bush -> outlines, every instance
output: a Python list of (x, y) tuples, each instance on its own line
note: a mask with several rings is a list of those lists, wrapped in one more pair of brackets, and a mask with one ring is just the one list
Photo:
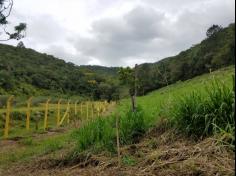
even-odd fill
[[(229, 135), (231, 139), (227, 138), (229, 142), (234, 143), (235, 119), (234, 121), (235, 103), (235, 91), (233, 86), (233, 88), (223, 83), (218, 80), (214, 80), (211, 85), (211, 86), (206, 88), (206, 94), (202, 92), (194, 92), (177, 100), (175, 106), (172, 108), (171, 113), (173, 117), (173, 120), (177, 128), (188, 135), (199, 137), (204, 137), (224, 132), (232, 135)], [(234, 80), (233, 83), (234, 86)]]

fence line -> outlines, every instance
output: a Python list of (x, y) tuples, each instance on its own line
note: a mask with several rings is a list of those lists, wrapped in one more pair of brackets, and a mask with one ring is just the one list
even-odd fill
[[(80, 114), (80, 120), (82, 120), (83, 114), (86, 119), (86, 123), (87, 122), (91, 119), (92, 120), (97, 116), (98, 117), (107, 110), (109, 104), (107, 101), (101, 102), (91, 102), (88, 101), (84, 102), (80, 102), (80, 110), (79, 116)], [(72, 117), (76, 118), (78, 113), (78, 111), (77, 106), (79, 101), (75, 101), (73, 105), (69, 99), (67, 103), (66, 110), (61, 118), (61, 109), (62, 111), (61, 105), (62, 99), (58, 99), (57, 105), (56, 109), (52, 108), (56, 114), (55, 127), (60, 127), (66, 120), (68, 125), (68, 122), (69, 124)], [(12, 105), (14, 98), (14, 96), (10, 96), (7, 100), (6, 106), (5, 117), (4, 133), (3, 136), (6, 140), (9, 136), (9, 134), (11, 122), (11, 117), (12, 109)], [(34, 109), (32, 106), (32, 101), (33, 97), (30, 97), (26, 102), (26, 108), (24, 111), (26, 112), (25, 127), (26, 130), (29, 131), (31, 126), (30, 124), (32, 117), (31, 119), (32, 112), (33, 110), (37, 109), (38, 110), (37, 108)], [(44, 108), (43, 129), (45, 132), (48, 128), (48, 119), (50, 107), (49, 104), (51, 99), (50, 98), (43, 104)], [(37, 117), (35, 121), (36, 127), (36, 131), (38, 128), (38, 122)], [(36, 116), (39, 115), (39, 111), (36, 111)], [(73, 106), (74, 104), (74, 108), (73, 110)], [(95, 114), (96, 111), (96, 115)]]

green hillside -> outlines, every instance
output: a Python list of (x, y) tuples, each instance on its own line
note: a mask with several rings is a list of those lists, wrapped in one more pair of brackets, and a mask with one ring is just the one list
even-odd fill
[[(112, 97), (112, 94), (108, 94), (111, 92), (115, 94), (117, 90), (118, 79), (114, 79), (116, 70), (114, 69), (106, 68), (103, 75), (103, 67), (94, 67), (84, 66), (80, 67), (75, 65), (72, 63), (66, 63), (65, 61), (58, 59), (53, 56), (39, 53), (31, 49), (19, 48), (0, 44), (0, 94), (11, 94), (19, 96), (25, 95), (42, 96), (54, 95), (55, 96), (74, 96), (72, 95), (87, 97), (91, 97), (95, 99), (106, 98)], [(111, 73), (109, 79), (106, 75), (107, 71)], [(106, 96), (101, 92), (106, 91)]]
[[(179, 81), (174, 84), (167, 86), (155, 91), (151, 92), (144, 96), (137, 97), (138, 106), (139, 104), (143, 109), (145, 111), (146, 117), (150, 118), (151, 121), (150, 124), (157, 124), (151, 120), (159, 120), (159, 118), (157, 117), (164, 116), (168, 116), (168, 114), (166, 114), (171, 108), (176, 100), (181, 98), (192, 93), (193, 91), (202, 93), (206, 93), (206, 87), (211, 85), (213, 80), (216, 79), (222, 81), (226, 85), (232, 86), (232, 76), (235, 75), (235, 66), (229, 66), (231, 67), (226, 67), (213, 72), (211, 74), (207, 73), (200, 76), (195, 77), (195, 78), (184, 81)], [(118, 108), (120, 112), (124, 112), (128, 109), (130, 108), (130, 100), (128, 99), (123, 99)]]
[(141, 95), (150, 91), (150, 90), (154, 90), (180, 80), (186, 80), (194, 77), (198, 75), (222, 68), (229, 65), (235, 64), (235, 24), (230, 24), (229, 26), (219, 31), (208, 37), (199, 44), (194, 45), (189, 49), (185, 51), (180, 52), (178, 55), (164, 59), (158, 62), (149, 64), (141, 64), (139, 67), (139, 77), (140, 81), (139, 92)]
[(114, 77), (113, 78), (119, 75), (118, 74), (119, 67), (108, 67), (96, 65), (80, 65), (80, 67), (79, 65), (80, 69), (85, 69), (85, 70), (87, 69), (92, 71), (100, 75), (107, 77), (112, 77), (110, 78)]

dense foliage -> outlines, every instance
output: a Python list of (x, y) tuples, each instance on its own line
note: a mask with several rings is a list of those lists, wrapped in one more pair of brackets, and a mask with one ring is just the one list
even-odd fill
[[(118, 80), (114, 78), (117, 68), (96, 67), (97, 72), (88, 66), (77, 66), (71, 63), (67, 63), (50, 55), (38, 53), (33, 50), (5, 45), (0, 45), (0, 94), (28, 95), (49, 95), (54, 93), (57, 94), (81, 95), (96, 99), (107, 99), (109, 100), (119, 98)], [(108, 76), (107, 72), (112, 73)], [(102, 71), (105, 74), (101, 74)]]
[(167, 58), (160, 61), (156, 63), (150, 64), (146, 63), (139, 66), (139, 94), (142, 95), (150, 91), (167, 85), (181, 80), (181, 81), (189, 79), (201, 74), (209, 72), (235, 63), (235, 24), (232, 24), (228, 27), (224, 29), (216, 25), (212, 25), (207, 32), (207, 38), (200, 43), (183, 52), (176, 56)]
[(0, 35), (3, 34), (4, 34), (3, 37), (1, 35), (0, 41), (7, 41), (13, 39), (19, 40), (25, 37), (26, 33), (25, 32), (27, 27), (26, 23), (21, 23), (18, 25), (14, 27), (14, 32), (12, 33), (8, 32), (7, 28), (6, 28), (9, 23), (8, 18), (10, 16), (13, 6), (14, 0), (0, 0), (0, 27), (1, 27), (0, 31)]

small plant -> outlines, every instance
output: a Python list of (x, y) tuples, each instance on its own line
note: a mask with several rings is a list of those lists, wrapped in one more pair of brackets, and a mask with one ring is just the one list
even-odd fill
[(63, 148), (63, 141), (57, 140), (59, 141), (47, 141), (44, 146), (44, 154), (48, 154), (61, 149)]
[(131, 156), (125, 155), (127, 156), (123, 156), (122, 159), (122, 163), (125, 165), (130, 166), (134, 166), (136, 163), (135, 159)]

